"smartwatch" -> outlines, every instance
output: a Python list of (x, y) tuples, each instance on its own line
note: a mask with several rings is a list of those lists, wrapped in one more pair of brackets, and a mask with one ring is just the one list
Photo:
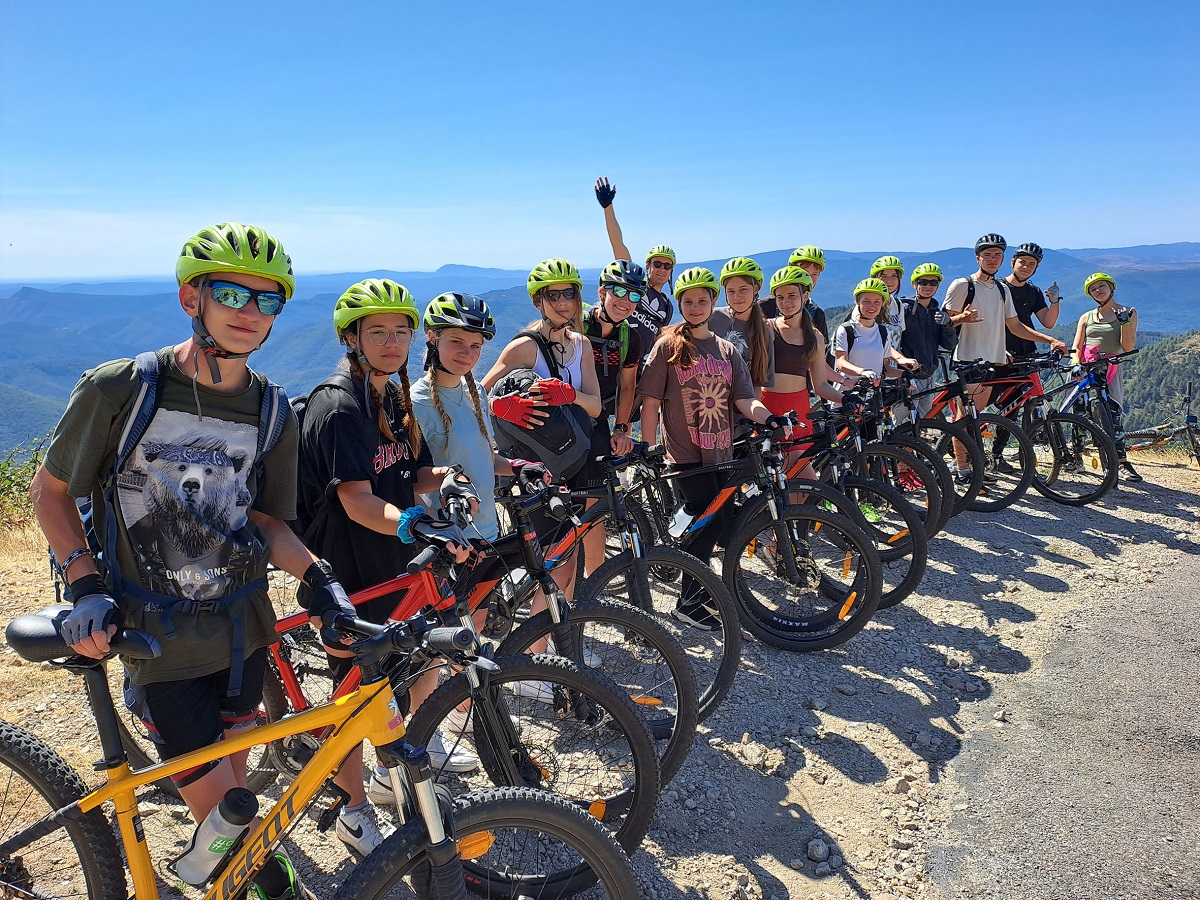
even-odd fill
[(625, 423), (618, 423), (613, 426), (613, 431), (616, 433), (628, 434), (630, 432), (630, 428), (629, 424)]

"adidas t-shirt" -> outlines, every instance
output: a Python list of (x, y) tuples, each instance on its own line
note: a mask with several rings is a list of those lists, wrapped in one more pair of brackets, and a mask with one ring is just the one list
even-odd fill
[(644, 298), (640, 301), (629, 318), (630, 324), (636, 328), (639, 338), (640, 346), (645, 353), (652, 347), (661, 329), (671, 322), (674, 312), (674, 304), (671, 295), (649, 287)]

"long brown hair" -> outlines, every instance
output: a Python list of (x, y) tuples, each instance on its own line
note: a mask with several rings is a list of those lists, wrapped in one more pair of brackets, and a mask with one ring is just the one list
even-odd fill
[(748, 325), (750, 356), (750, 372), (752, 384), (760, 386), (767, 384), (771, 375), (769, 362), (770, 346), (772, 338), (757, 298), (752, 302)]
[[(380, 393), (369, 381), (355, 351), (351, 348), (346, 355), (345, 364), (348, 374), (358, 384), (366, 384), (369, 390), (370, 399), (375, 408), (377, 423), (380, 434), (390, 441), (395, 442), (396, 438), (386, 411), (384, 400)], [(407, 365), (398, 371), (401, 400), (400, 423), (404, 429), (414, 460), (419, 453), (422, 439), (419, 424), (413, 411)]]

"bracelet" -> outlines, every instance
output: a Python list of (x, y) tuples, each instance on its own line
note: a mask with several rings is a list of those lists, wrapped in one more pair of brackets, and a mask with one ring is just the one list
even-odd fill
[(68, 570), (75, 560), (83, 556), (88, 556), (94, 559), (95, 555), (92, 550), (86, 547), (81, 547), (68, 555), (59, 567), (62, 574), (65, 577)]

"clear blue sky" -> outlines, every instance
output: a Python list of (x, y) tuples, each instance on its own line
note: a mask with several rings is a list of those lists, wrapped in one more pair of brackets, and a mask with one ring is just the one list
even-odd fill
[(436, 268), (444, 262), (522, 268), (553, 254), (600, 266), (609, 253), (591, 184), (602, 173), (618, 184), (617, 208), (633, 252), (666, 241), (690, 260), (814, 243), (835, 249), (921, 250), (966, 245), (986, 229), (1055, 247), (1110, 246), (1200, 239), (1200, 4), (1192, 2), (898, 3), (368, 3), (0, 2), (0, 279), (169, 274), (183, 238), (209, 223), (233, 218), (263, 224), (281, 237), (301, 272)]

